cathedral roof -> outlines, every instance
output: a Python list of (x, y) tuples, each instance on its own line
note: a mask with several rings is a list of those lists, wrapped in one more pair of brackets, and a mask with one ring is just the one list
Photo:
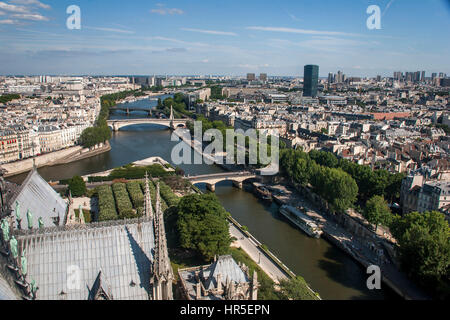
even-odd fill
[(10, 285), (2, 275), (0, 275), (0, 300), (17, 300), (22, 299), (16, 295), (11, 288)]
[(231, 255), (227, 255), (223, 256), (219, 256), (219, 258), (205, 270), (203, 271), (203, 275), (205, 279), (207, 279), (205, 287), (208, 290), (217, 287), (217, 277), (220, 273), (222, 285), (225, 285), (227, 278), (231, 281), (233, 281), (236, 283), (242, 283), (249, 282), (249, 280), (245, 274), (239, 266), (232, 257)]
[(27, 228), (27, 211), (30, 210), (33, 217), (33, 227), (38, 229), (39, 225), (38, 220), (41, 216), (45, 227), (50, 227), (55, 226), (55, 222), (59, 217), (60, 224), (63, 224), (68, 204), (38, 173), (36, 169), (33, 169), (28, 175), (20, 187), (16, 190), (15, 194), (10, 201), (10, 206), (13, 211), (13, 215), (15, 215), (16, 202), (19, 203), (20, 210), (19, 210), (22, 220), (21, 224), (22, 228)]
[(146, 219), (95, 223), (79, 226), (46, 228), (29, 231), (16, 231), (19, 247), (25, 249), (28, 262), (28, 278), (35, 280), (38, 287), (37, 300), (84, 300), (101, 295), (111, 297), (116, 300), (147, 300), (151, 294), (150, 287), (151, 268), (153, 259), (154, 237), (152, 220)]

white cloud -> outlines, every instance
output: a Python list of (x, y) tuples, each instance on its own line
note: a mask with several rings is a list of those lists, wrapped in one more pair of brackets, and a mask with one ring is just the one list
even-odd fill
[(12, 14), (11, 17), (19, 19), (37, 21), (47, 21), (50, 20), (46, 17), (39, 14)]
[(166, 41), (172, 42), (185, 44), (186, 42), (182, 40), (171, 38), (164, 37), (160, 36), (156, 36), (148, 38), (151, 40), (155, 40)]
[(180, 15), (184, 14), (184, 11), (180, 9), (176, 8), (167, 8), (163, 7), (163, 4), (158, 4), (156, 5), (160, 8), (156, 9), (152, 9), (151, 12), (151, 13), (155, 13), (161, 15)]
[(181, 28), (181, 30), (185, 31), (201, 33), (213, 35), (220, 35), (233, 36), (237, 36), (237, 34), (233, 32), (229, 32), (212, 30), (195, 29), (191, 28)]
[(38, 6), (37, 7), (45, 9), (51, 9), (51, 6), (48, 5), (41, 2), (37, 0), (12, 0), (9, 2), (22, 5)]
[(4, 10), (4, 11), (20, 13), (28, 13), (29, 11), (26, 7), (22, 6), (13, 5), (0, 1), (0, 9)]
[(308, 30), (304, 29), (289, 28), (281, 27), (271, 27), (255, 26), (251, 26), (246, 28), (246, 29), (251, 30), (263, 31), (274, 32), (291, 33), (298, 34), (319, 35), (330, 35), (351, 36), (358, 36), (358, 34), (346, 33), (342, 32), (330, 31)]
[(18, 21), (10, 19), (6, 19), (4, 20), (0, 20), (0, 25), (2, 24), (7, 25), (11, 25), (18, 24)]
[(382, 14), (383, 17), (387, 12), (394, 1), (395, 0), (391, 0), (387, 5)]
[(85, 26), (82, 28), (93, 30), (109, 32), (117, 33), (128, 34), (134, 34), (135, 32), (130, 30), (126, 30), (114, 28), (95, 27), (93, 27)]
[(11, 0), (9, 4), (0, 0), (0, 10), (4, 11), (1, 15), (9, 14), (8, 19), (3, 20), (2, 24), (17, 24), (20, 22), (16, 20), (42, 21), (48, 21), (50, 19), (41, 14), (33, 11), (38, 8), (46, 9), (50, 9), (51, 7), (37, 0)]
[(239, 64), (238, 67), (244, 69), (246, 69), (257, 70), (261, 68), (265, 68), (269, 67), (269, 64), (263, 64), (259, 65), (251, 64)]
[(1, 11), (0, 12), (0, 16), (5, 15), (5, 13)]

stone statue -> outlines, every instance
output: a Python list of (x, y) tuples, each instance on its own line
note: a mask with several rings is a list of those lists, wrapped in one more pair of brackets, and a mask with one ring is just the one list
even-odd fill
[(21, 260), (21, 265), (22, 273), (24, 277), (27, 275), (27, 259), (25, 255), (26, 254), (25, 250), (22, 251)]
[(38, 289), (37, 284), (36, 286), (36, 281), (33, 279), (30, 284), (30, 287), (33, 298), (34, 300), (36, 297), (36, 293)]
[(1, 228), (3, 233), (3, 237), (4, 241), (9, 241), (9, 224), (7, 220), (5, 219), (3, 219), (1, 223)]
[(18, 255), (18, 243), (14, 236), (13, 235), (10, 241), (10, 246), (12, 255), (14, 259), (17, 259)]
[(28, 210), (27, 213), (28, 229), (30, 229), (30, 231), (33, 227), (33, 216), (30, 210)]
[(15, 212), (17, 224), (18, 229), (21, 229), (21, 221), (22, 219), (20, 215), (20, 206), (18, 202), (19, 201), (16, 201), (16, 205)]
[(85, 224), (84, 214), (81, 203), (79, 206), (79, 220), (80, 224)]
[(44, 227), (44, 223), (42, 217), (39, 217), (38, 221), (39, 227), (39, 229), (42, 229)]

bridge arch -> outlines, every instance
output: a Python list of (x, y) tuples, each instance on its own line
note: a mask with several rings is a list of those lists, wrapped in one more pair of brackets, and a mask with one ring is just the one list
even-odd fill
[(193, 177), (188, 178), (193, 185), (200, 184), (206, 184), (207, 189), (215, 193), (216, 184), (225, 181), (231, 181), (236, 188), (243, 189), (243, 183), (247, 180), (254, 179), (259, 177), (253, 174), (241, 173), (231, 173), (229, 174), (223, 174), (209, 175)]
[(134, 125), (147, 124), (154, 124), (173, 129), (175, 129), (181, 126), (184, 127), (186, 126), (186, 121), (188, 120), (182, 119), (172, 119), (174, 120), (166, 119), (159, 119), (143, 118), (141, 119), (136, 119), (114, 120), (107, 120), (107, 124), (114, 132), (118, 131), (122, 128)]

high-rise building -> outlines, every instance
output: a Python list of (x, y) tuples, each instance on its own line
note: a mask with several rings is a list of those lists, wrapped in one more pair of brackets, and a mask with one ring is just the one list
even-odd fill
[(265, 73), (261, 73), (260, 76), (260, 81), (262, 82), (266, 82), (267, 80), (267, 74)]
[(316, 97), (317, 95), (317, 91), (319, 72), (319, 66), (315, 65), (306, 65), (304, 68), (304, 83), (303, 96), (310, 97)]
[(418, 71), (414, 73), (414, 79), (412, 79), (416, 82), (419, 82), (420, 80), (420, 75), (421, 75), (420, 71)]
[(399, 72), (394, 72), (394, 80), (401, 81), (403, 78), (403, 74), (400, 70)]
[(437, 76), (437, 73), (432, 73), (432, 78), (433, 82), (434, 80)]
[(421, 76), (421, 82), (425, 82), (426, 72), (424, 71), (422, 71)]
[(338, 71), (336, 78), (336, 82), (338, 83), (342, 83), (343, 81), (343, 73), (340, 71)]
[(256, 79), (256, 77), (254, 73), (248, 73), (247, 76), (247, 80), (250, 81), (255, 81)]
[(328, 84), (332, 84), (334, 81), (334, 77), (333, 73), (329, 73), (328, 76)]

